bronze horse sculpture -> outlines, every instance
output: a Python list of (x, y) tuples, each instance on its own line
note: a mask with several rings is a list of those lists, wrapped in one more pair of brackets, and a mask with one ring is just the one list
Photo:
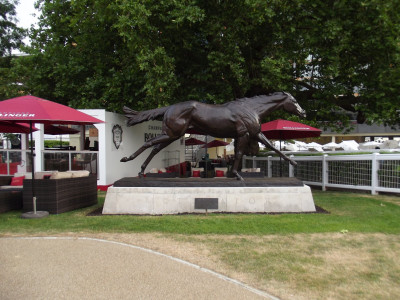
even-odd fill
[(274, 151), (285, 160), (289, 161), (293, 166), (297, 163), (291, 159), (274, 147), (261, 131), (260, 121), (274, 110), (283, 109), (290, 113), (303, 117), (305, 117), (305, 112), (299, 105), (293, 96), (285, 92), (278, 92), (273, 94), (256, 96), (251, 98), (244, 98), (219, 105), (204, 104), (196, 101), (190, 101), (179, 103), (169, 106), (140, 112), (132, 110), (128, 107), (124, 107), (124, 111), (128, 120), (127, 125), (132, 126), (146, 121), (163, 118), (162, 129), (161, 135), (151, 139), (135, 152), (131, 156), (122, 158), (120, 162), (126, 162), (134, 159), (148, 148), (153, 147), (153, 149), (141, 167), (141, 171), (139, 177), (143, 176), (146, 167), (154, 156), (164, 148), (184, 135), (188, 129), (192, 129), (201, 133), (220, 138), (235, 138), (235, 157), (232, 172), (238, 179), (243, 180), (238, 172), (238, 168), (243, 155), (250, 146), (259, 142), (263, 144)]

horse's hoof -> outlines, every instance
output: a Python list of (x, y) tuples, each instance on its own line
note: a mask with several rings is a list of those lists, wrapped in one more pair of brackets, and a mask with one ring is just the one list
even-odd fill
[(243, 177), (237, 174), (236, 177), (237, 180), (244, 181)]
[(297, 162), (293, 161), (290, 161), (290, 164), (293, 166), (297, 166)]
[(119, 161), (122, 162), (127, 162), (129, 160), (128, 157), (124, 157)]
[(138, 175), (139, 178), (144, 178), (145, 177), (144, 174), (145, 173), (139, 172)]

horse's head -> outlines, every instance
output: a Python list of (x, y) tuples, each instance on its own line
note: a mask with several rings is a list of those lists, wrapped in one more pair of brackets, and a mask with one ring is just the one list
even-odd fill
[(290, 93), (285, 92), (283, 93), (287, 96), (283, 104), (283, 108), (288, 112), (304, 118), (306, 117), (306, 111), (300, 107), (300, 106), (296, 100)]

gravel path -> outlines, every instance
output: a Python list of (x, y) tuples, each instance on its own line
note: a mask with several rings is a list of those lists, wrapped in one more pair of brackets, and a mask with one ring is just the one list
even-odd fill
[(179, 259), (150, 250), (122, 243), (90, 238), (76, 238), (59, 237), (55, 238), (0, 238), (0, 299), (266, 299), (277, 299), (272, 296), (214, 272)]

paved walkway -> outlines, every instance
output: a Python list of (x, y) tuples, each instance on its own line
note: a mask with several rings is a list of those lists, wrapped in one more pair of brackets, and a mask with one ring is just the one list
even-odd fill
[(156, 299), (277, 299), (261, 291), (257, 290), (219, 274), (184, 261), (150, 250), (126, 244), (90, 238), (0, 238), (0, 299)]

